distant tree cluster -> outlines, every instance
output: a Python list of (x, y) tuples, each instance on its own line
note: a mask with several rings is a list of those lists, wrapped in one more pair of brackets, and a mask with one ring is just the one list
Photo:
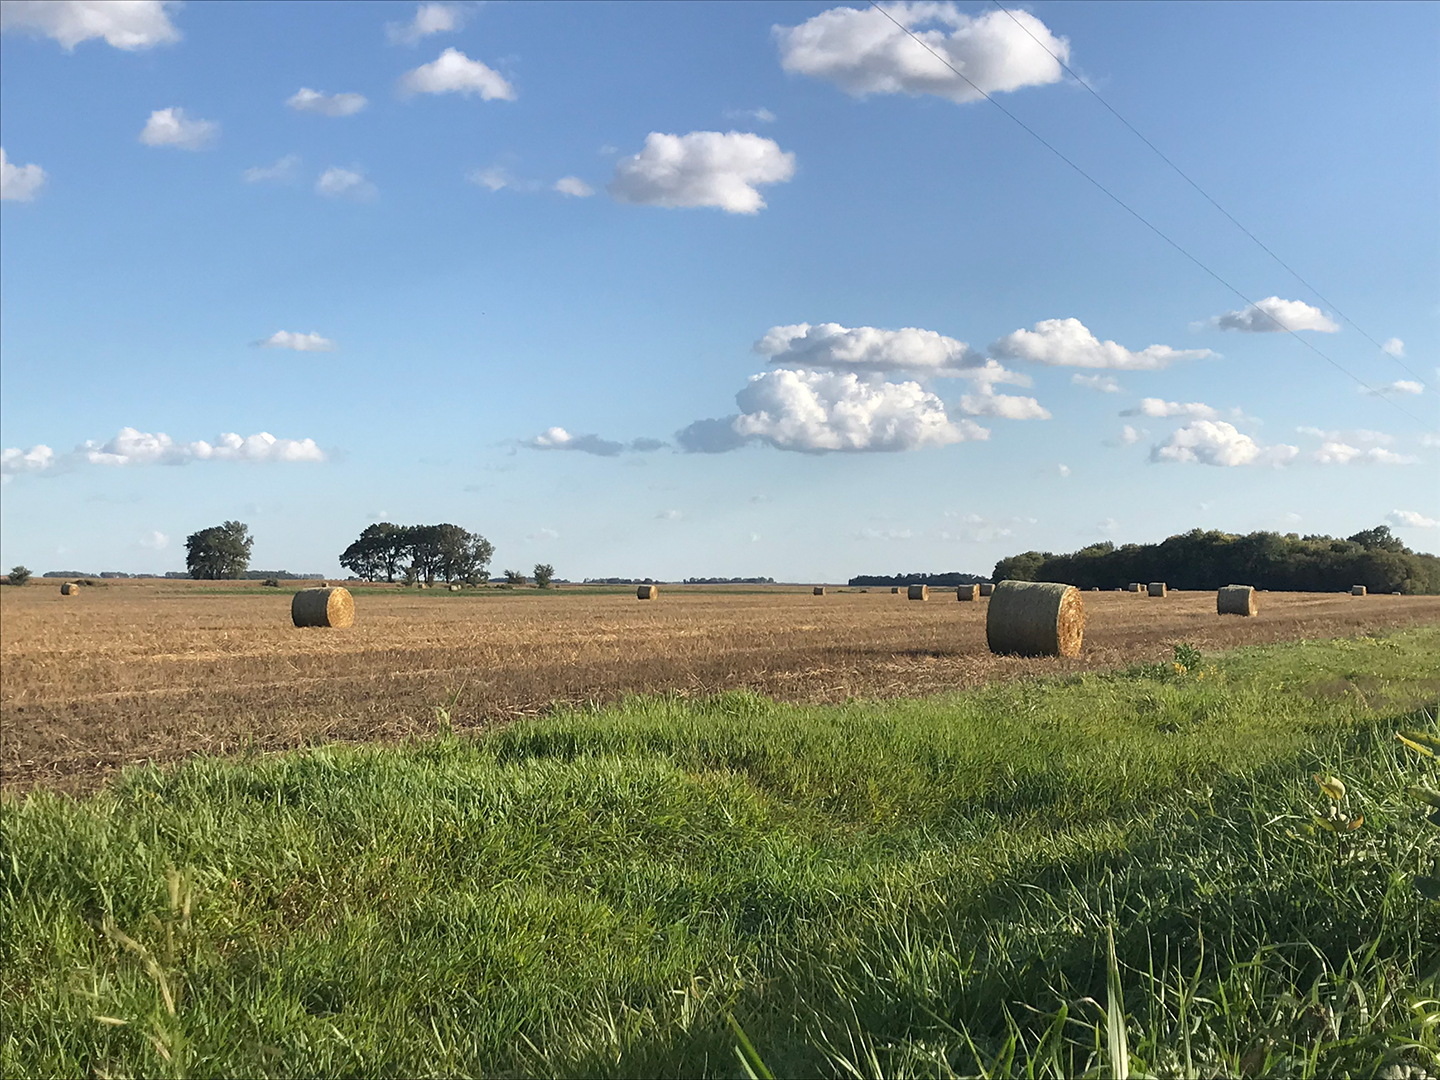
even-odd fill
[(988, 580), (984, 577), (966, 573), (950, 572), (933, 574), (925, 573), (902, 573), (891, 575), (859, 575), (849, 579), (848, 586), (903, 586), (913, 584), (923, 584), (935, 587), (955, 586), (981, 583)]
[(1007, 579), (1063, 582), (1086, 588), (1114, 589), (1130, 582), (1165, 581), (1171, 588), (1210, 590), (1234, 583), (1275, 591), (1343, 591), (1358, 583), (1374, 593), (1440, 594), (1440, 557), (1412, 552), (1384, 525), (1341, 539), (1324, 536), (1256, 532), (1244, 536), (1196, 529), (1153, 544), (1098, 543), (1066, 555), (1032, 551), (1002, 559), (995, 566), (994, 581)]
[(382, 521), (367, 527), (339, 557), (339, 563), (363, 580), (393, 582), (398, 574), (409, 584), (420, 580), (430, 585), (438, 577), (447, 582), (482, 583), (489, 580), (488, 567), (494, 551), (493, 545), (484, 537), (453, 524), (423, 525), (398, 525)]
[(605, 578), (583, 578), (583, 584), (623, 585), (660, 584), (666, 583), (657, 579), (649, 578), (638, 579), (634, 578), (609, 577)]
[(769, 584), (775, 584), (775, 579), (771, 577), (734, 577), (730, 578), (714, 577), (703, 578), (699, 577), (684, 578), (684, 584), (703, 585)]
[(191, 578), (211, 580), (242, 578), (247, 570), (254, 541), (244, 523), (232, 520), (191, 534), (186, 539), (187, 555), (186, 564)]

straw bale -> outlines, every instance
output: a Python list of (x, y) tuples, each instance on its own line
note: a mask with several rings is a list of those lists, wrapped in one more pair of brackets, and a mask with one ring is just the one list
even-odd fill
[(292, 621), (296, 627), (319, 627), (342, 628), (352, 626), (354, 619), (354, 603), (350, 592), (343, 587), (304, 588), (296, 592), (292, 601)]
[(1256, 590), (1251, 586), (1233, 584), (1217, 590), (1217, 615), (1231, 614), (1250, 617), (1258, 614), (1258, 607), (1256, 599)]
[(454, 592), (459, 592), (462, 590), (462, 586), (457, 583), (451, 583), (449, 586), (449, 591)]
[(652, 600), (656, 598), (658, 594), (658, 587), (654, 585), (642, 585), (637, 588), (637, 599), (642, 600)]
[(1146, 591), (1146, 585), (1143, 583), (1133, 582), (1127, 584), (1126, 589), (1127, 592), (1136, 593), (1142, 593)]
[(1167, 594), (1167, 585), (1163, 582), (1150, 582), (1147, 587), (1147, 595), (1150, 597), (1159, 597), (1164, 598)]
[(960, 601), (974, 601), (979, 599), (980, 593), (980, 587), (976, 584), (969, 585), (961, 585), (957, 587), (957, 599)]
[(990, 597), (993, 593), (995, 586), (991, 583), (981, 583), (979, 586), (979, 593), (981, 597)]
[(78, 594), (80, 590), (78, 583), (70, 582), (66, 582), (61, 585), (60, 591), (62, 595), (68, 596)]
[(1367, 596), (1367, 589), (1365, 585), (1353, 585), (1350, 591), (1352, 596)]
[(1007, 580), (997, 584), (987, 611), (987, 642), (992, 653), (1028, 656), (1078, 656), (1082, 646), (1085, 616), (1082, 594), (1078, 588), (1060, 583), (1032, 582)]
[(815, 586), (813, 589), (813, 595), (818, 596), (822, 596), (826, 595), (826, 589), (822, 586)]
[(891, 595), (899, 594), (900, 590), (898, 586), (890, 588)]
[(922, 584), (910, 584), (907, 590), (907, 599), (914, 601), (928, 601), (928, 585)]

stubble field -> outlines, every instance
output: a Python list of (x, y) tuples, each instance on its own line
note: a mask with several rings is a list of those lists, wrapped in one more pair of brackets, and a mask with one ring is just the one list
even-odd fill
[(291, 589), (174, 581), (110, 583), (66, 599), (49, 583), (0, 590), (0, 770), (11, 793), (41, 786), (87, 791), (120, 766), (196, 754), (275, 750), (322, 741), (389, 741), (437, 730), (437, 708), (446, 708), (452, 728), (467, 729), (546, 712), (553, 704), (601, 704), (644, 692), (696, 696), (743, 688), (794, 703), (911, 697), (1023, 675), (1050, 675), (1168, 659), (1178, 641), (1207, 651), (1286, 640), (1335, 637), (1440, 622), (1440, 598), (1264, 593), (1258, 619), (1216, 616), (1213, 593), (1174, 593), (1162, 600), (1115, 593), (1088, 593), (1085, 650), (1078, 660), (993, 657), (984, 644), (985, 601), (964, 604), (942, 590), (921, 604), (881, 589), (813, 595), (808, 587), (665, 587), (656, 602), (638, 602), (630, 589), (567, 587), (547, 592), (472, 590), (456, 594), (357, 586), (357, 624), (345, 631), (295, 630), (288, 619)]

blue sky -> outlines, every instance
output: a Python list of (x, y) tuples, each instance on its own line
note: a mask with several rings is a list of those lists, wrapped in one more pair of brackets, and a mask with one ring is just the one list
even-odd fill
[[(498, 569), (551, 561), (561, 576), (760, 575), (807, 581), (905, 569), (986, 571), (1006, 553), (1158, 538), (1196, 526), (1345, 534), (1382, 522), (1424, 551), (1440, 537), (1437, 292), (1440, 7), (1422, 4), (1120, 4), (944, 5), (722, 4), (6, 3), (0, 53), (4, 189), (0, 287), (1, 563), (95, 571), (182, 569), (186, 533), (237, 516), (253, 527), (256, 566), (336, 573), (335, 557), (370, 521), (457, 522), (492, 539)], [(1260, 307), (1249, 307), (976, 94), (896, 23), (917, 33), (1061, 152)], [(1320, 292), (1305, 287), (1219, 213), (1059, 66), (1055, 54)]]

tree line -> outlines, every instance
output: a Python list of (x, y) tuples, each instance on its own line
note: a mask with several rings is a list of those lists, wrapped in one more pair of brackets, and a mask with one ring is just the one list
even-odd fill
[(966, 573), (954, 572), (943, 573), (899, 573), (891, 575), (860, 575), (850, 578), (848, 582), (848, 586), (904, 586), (912, 584), (923, 584), (933, 587), (940, 587), (976, 584), (986, 581), (984, 577)]
[(454, 524), (404, 525), (382, 522), (368, 526), (339, 556), (339, 563), (363, 580), (395, 582), (397, 575), (407, 583), (420, 582), (431, 584), (438, 577), (446, 582), (483, 583), (489, 580), (488, 567), (494, 553), (494, 546), (482, 536)]
[(1241, 535), (1195, 529), (1154, 544), (1098, 543), (1068, 554), (1031, 551), (1001, 559), (994, 568), (993, 581), (1006, 579), (1063, 582), (1087, 588), (1113, 589), (1134, 582), (1165, 581), (1171, 588), (1209, 590), (1232, 584), (1246, 584), (1272, 591), (1342, 592), (1359, 583), (1373, 593), (1440, 594), (1440, 557), (1413, 552), (1384, 525), (1341, 539), (1324, 536), (1257, 532)]

